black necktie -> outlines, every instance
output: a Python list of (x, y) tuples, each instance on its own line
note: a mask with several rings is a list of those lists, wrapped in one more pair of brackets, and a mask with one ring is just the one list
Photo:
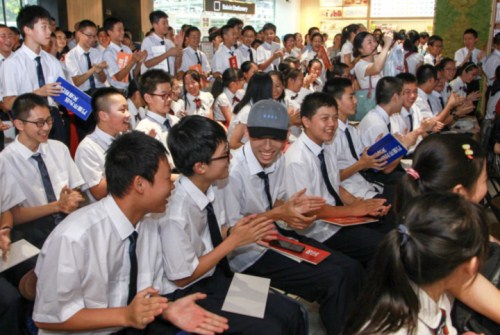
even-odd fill
[(387, 127), (390, 134), (391, 131), (391, 125), (390, 121), (387, 125)]
[(335, 200), (337, 206), (342, 206), (344, 205), (340, 197), (335, 190), (332, 185), (329, 179), (324, 154), (324, 150), (321, 150), (320, 155), (319, 153), (318, 157), (320, 161), (320, 167), (324, 182), (325, 182), (328, 192), (332, 195)]
[(410, 132), (413, 131), (413, 119), (411, 114), (408, 114), (407, 116), (410, 124), (410, 128), (409, 130)]
[(135, 230), (128, 238), (130, 242), (129, 247), (130, 269), (129, 289), (127, 301), (127, 305), (130, 304), (133, 299), (137, 293), (137, 283), (138, 267), (136, 251), (136, 247), (138, 234)]
[[(50, 203), (58, 200), (57, 199), (53, 187), (51, 183), (50, 176), (48, 170), (40, 153), (36, 153), (31, 156), (37, 163), (40, 172), (45, 193), (47, 198), (47, 202)], [(54, 216), (55, 224), (57, 224), (63, 220), (64, 216), (62, 213), (56, 213), (52, 215)]]
[[(167, 71), (170, 75), (171, 74), (170, 71), (169, 57), (168, 56), (165, 60), (167, 65)], [(163, 40), (161, 40), (160, 43), (161, 45), (165, 45), (165, 41)]]
[(432, 106), (431, 103), (429, 99), (427, 99), (428, 104), (430, 108), (431, 112), (433, 112)]
[[(91, 90), (95, 90), (96, 86), (95, 81), (95, 77), (94, 79), (93, 73), (89, 78), (90, 88)], [(90, 53), (88, 52), (83, 54), (85, 55), (87, 62), (88, 70), (91, 70), (92, 66), (90, 58)]]
[(196, 50), (195, 53), (197, 59), (197, 63), (200, 65), (202, 64), (200, 56), (198, 52)]
[(166, 126), (167, 130), (170, 130), (171, 128), (170, 120), (167, 118), (166, 118), (163, 124)]
[(248, 50), (251, 63), (252, 62), (254, 62), (252, 49), (250, 48)]
[(444, 106), (445, 107), (443, 98), (441, 96), (439, 97), (440, 103), (441, 105), (444, 110)]
[(273, 208), (273, 204), (272, 199), (270, 192), (269, 176), (263, 170), (256, 175), (264, 181), (264, 190), (268, 201), (269, 207), (267, 208), (271, 209)]
[[(208, 203), (206, 207), (207, 215), (207, 221), (210, 235), (214, 249), (222, 242), (222, 238), (217, 220), (213, 208), (212, 203)], [(230, 269), (228, 261), (226, 257), (223, 257), (217, 265), (224, 273), (227, 277), (232, 277), (232, 273)]]
[(37, 76), (38, 80), (39, 88), (43, 87), (45, 84), (44, 74), (43, 71), (41, 63), (41, 59), (40, 56), (35, 57), (35, 59), (37, 63), (37, 68), (36, 66)]
[(356, 152), (351, 135), (348, 128), (346, 127), (345, 131), (346, 139), (347, 137), (349, 147), (351, 154), (355, 160), (358, 160), (359, 158)]
[(161, 45), (165, 45), (165, 41), (163, 40), (161, 41), (160, 42)]

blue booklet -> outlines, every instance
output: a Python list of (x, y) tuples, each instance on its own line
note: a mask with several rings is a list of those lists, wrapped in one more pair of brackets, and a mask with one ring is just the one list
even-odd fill
[[(378, 141), (369, 147), (367, 151), (368, 155), (372, 155), (378, 152), (382, 152), (384, 154), (380, 157), (387, 160), (386, 166), (387, 165), (399, 158), (407, 154), (408, 151), (404, 145), (395, 137), (390, 133), (389, 133), (383, 137)], [(378, 172), (378, 170), (373, 169), (373, 171)]]
[(86, 121), (92, 112), (91, 105), (91, 97), (64, 79), (59, 76), (55, 82), (60, 82), (63, 89), (63, 92), (58, 96), (51, 97), (57, 102), (62, 105), (72, 112), (78, 117), (83, 120)]

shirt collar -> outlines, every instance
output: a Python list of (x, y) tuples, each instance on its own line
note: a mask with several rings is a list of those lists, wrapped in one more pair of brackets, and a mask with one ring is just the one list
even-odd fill
[(201, 101), (201, 94), (197, 95), (199, 96), (194, 96), (189, 93), (186, 93), (186, 96), (190, 102), (194, 102), (194, 99), (199, 98)]
[(302, 132), (302, 133), (299, 138), (303, 141), (307, 148), (316, 156), (317, 156), (320, 154), (324, 147), (324, 144), (320, 145), (317, 144), (309, 138), (305, 132)]
[(387, 125), (390, 121), (389, 116), (387, 112), (379, 105), (377, 105), (374, 110), (384, 121)]
[[(86, 52), (78, 43), (75, 47), (77, 54), (80, 55), (80, 56), (85, 54)], [(92, 49), (91, 47), (88, 52), (90, 54)]]
[(200, 210), (204, 210), (209, 203), (213, 202), (215, 198), (215, 194), (213, 190), (212, 186), (210, 186), (205, 194), (195, 185), (193, 183), (189, 178), (185, 176), (180, 176), (178, 183), (184, 188), (186, 192), (192, 199)]
[(265, 49), (270, 50), (271, 50), (272, 46), (270, 43), (266, 42), (265, 42), (262, 44)]
[(263, 168), (262, 166), (258, 160), (255, 156), (251, 147), (251, 144), (249, 140), (244, 146), (242, 149), (245, 158), (251, 175), (256, 175), (261, 172), (263, 171), (267, 174), (274, 172), (276, 168), (276, 161), (272, 163), (269, 167)]
[(26, 160), (30, 159), (33, 155), (34, 154), (39, 153), (41, 154), (43, 158), (45, 158), (47, 150), (46, 145), (48, 144), (46, 143), (41, 143), (38, 147), (37, 151), (33, 152), (26, 146), (23, 143), (19, 142), (19, 136), (16, 136), (16, 137), (15, 141), (10, 145), (14, 145), (14, 148), (20, 153), (21, 157), (22, 157)]
[(101, 140), (109, 147), (114, 139), (114, 137), (110, 135), (99, 128), (99, 126), (96, 126), (94, 132), (97, 137)]
[(120, 43), (120, 45), (115, 44), (114, 42), (110, 42), (109, 46), (107, 46), (117, 51), (121, 51), (123, 48), (123, 47)]
[(411, 114), (411, 107), (410, 110), (408, 110), (403, 106), (400, 113), (402, 117), (406, 117)]
[(220, 48), (221, 46), (226, 53), (234, 52), (235, 48), (234, 50), (234, 46), (233, 46), (230, 48), (228, 48), (225, 44), (221, 43)]
[(493, 53), (498, 56), (500, 56), (500, 50), (494, 49)]
[(167, 118), (160, 115), (149, 110), (146, 112), (146, 116), (150, 118), (154, 121), (162, 125), (164, 125), (163, 124)]
[(43, 53), (43, 50), (40, 51), (40, 54), (37, 54), (32, 50), (24, 44), (23, 44), (20, 49), (20, 50), (28, 55), (30, 59), (34, 59), (39, 56)]
[(223, 90), (223, 91), (226, 95), (230, 101), (229, 101), (232, 105), (232, 101), (231, 101), (236, 94), (233, 94), (226, 86)]
[(154, 32), (153, 31), (152, 36), (153, 38), (160, 42), (163, 41), (165, 41), (165, 38), (163, 38), (158, 35)]
[(418, 318), (431, 329), (436, 329), (439, 325), (442, 317), (440, 308), (443, 308), (443, 300), (444, 296), (441, 296), (438, 302), (436, 302), (422, 289), (413, 283), (411, 285), (418, 297), (420, 304), (420, 310)]
[(117, 231), (122, 241), (127, 239), (133, 232), (138, 230), (140, 222), (136, 225), (135, 230), (133, 225), (119, 207), (112, 196), (108, 195), (103, 201), (103, 205), (108, 215), (111, 219), (112, 224)]
[(344, 131), (346, 130), (348, 126), (348, 122), (343, 122), (343, 121), (339, 119), (338, 122), (338, 130), (339, 128), (342, 132), (346, 132)]

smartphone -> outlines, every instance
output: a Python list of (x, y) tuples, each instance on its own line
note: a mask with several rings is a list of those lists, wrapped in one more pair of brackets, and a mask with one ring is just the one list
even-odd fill
[(292, 251), (299, 253), (303, 252), (305, 248), (305, 247), (286, 241), (276, 239), (278, 240), (273, 240), (268, 243), (272, 246), (278, 247)]

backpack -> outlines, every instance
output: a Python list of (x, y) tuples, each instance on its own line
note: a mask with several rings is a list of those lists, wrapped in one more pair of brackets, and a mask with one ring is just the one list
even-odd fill
[[(477, 333), (483, 333), (486, 335), (496, 335), (500, 334), (500, 324), (499, 324), (476, 312), (465, 305), (461, 301), (456, 300), (453, 307), (451, 315), (453, 324), (459, 333), (470, 331)], [(489, 257), (483, 266), (480, 272), (495, 286), (500, 289), (500, 245), (494, 243), (490, 243)]]

